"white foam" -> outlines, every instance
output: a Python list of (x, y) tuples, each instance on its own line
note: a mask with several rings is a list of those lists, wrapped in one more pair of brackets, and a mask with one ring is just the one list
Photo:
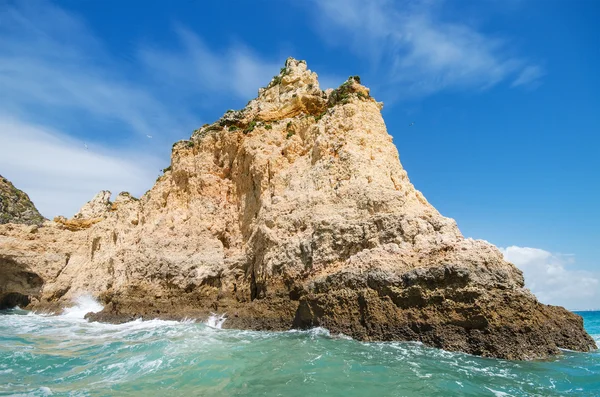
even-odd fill
[(511, 397), (513, 396), (505, 392), (495, 390), (488, 387), (484, 387), (493, 393), (496, 397)]
[(227, 319), (226, 314), (219, 315), (214, 313), (211, 313), (205, 324), (210, 327), (212, 328), (221, 329), (223, 324), (226, 320)]
[(53, 394), (52, 390), (48, 387), (45, 387), (43, 386), (38, 389), (40, 393), (45, 396), (49, 396), (53, 395)]
[(98, 312), (102, 310), (103, 306), (90, 295), (79, 295), (74, 301), (75, 305), (69, 308), (65, 309), (61, 315), (61, 317), (72, 319), (83, 319), (85, 315), (90, 312)]
[(352, 337), (342, 333), (338, 333), (336, 334), (331, 334), (331, 338), (334, 339), (349, 340), (353, 340), (353, 338)]
[(322, 336), (323, 337), (331, 337), (330, 331), (328, 329), (321, 327), (314, 327), (316, 328), (312, 328), (307, 331), (308, 334), (314, 337)]
[(321, 327), (316, 327), (305, 330), (296, 329), (292, 329), (284, 332), (289, 333), (295, 333), (308, 335), (314, 338), (315, 337), (331, 337), (330, 331), (325, 328)]
[(163, 360), (159, 359), (151, 361), (149, 361), (144, 363), (140, 366), (144, 373), (153, 372), (160, 368), (163, 362)]

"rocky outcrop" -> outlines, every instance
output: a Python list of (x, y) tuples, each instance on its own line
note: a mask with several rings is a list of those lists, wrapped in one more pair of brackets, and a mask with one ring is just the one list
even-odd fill
[[(6, 257), (0, 256), (0, 310), (10, 307), (19, 306), (25, 306), (29, 304), (29, 296), (39, 296), (43, 282), (39, 276), (28, 271), (27, 267), (12, 260), (10, 256)], [(9, 181), (0, 175), (0, 225), (10, 223), (28, 225), (25, 229), (30, 234), (36, 232), (45, 219), (38, 211), (27, 194), (17, 188)]]
[[(110, 202), (111, 195), (110, 191), (103, 190), (97, 194), (94, 198), (83, 206), (77, 214), (75, 214), (70, 220), (60, 215), (53, 220), (64, 228), (73, 231), (86, 229), (106, 218), (110, 211), (113, 207), (113, 203)], [(120, 195), (126, 194), (125, 192)]]
[(335, 90), (321, 91), (316, 75), (301, 61), (288, 59), (284, 68), (242, 111), (228, 111), (219, 121), (196, 130), (190, 139), (173, 145), (171, 165), (140, 200), (123, 193), (112, 202), (104, 191), (72, 219), (53, 221), (33, 233), (21, 225), (0, 226), (0, 259), (43, 280), (40, 290), (29, 289), (30, 308), (54, 310), (69, 303), (76, 295), (87, 291), (100, 299), (105, 305), (103, 312), (87, 315), (91, 320), (126, 321), (135, 318), (204, 318), (212, 312), (227, 313), (225, 327), (278, 330), (319, 326), (363, 340), (417, 340), (429, 345), (486, 356), (520, 359), (545, 357), (563, 348), (585, 351), (595, 348), (593, 340), (583, 331), (582, 318), (562, 308), (542, 305), (524, 286), (522, 273), (488, 242), (463, 238), (454, 220), (441, 216), (411, 184), (380, 113), (382, 104), (375, 101), (356, 75)]
[(8, 180), (0, 175), (0, 224), (13, 223), (31, 225), (40, 225), (46, 220), (38, 211), (27, 194), (17, 188)]

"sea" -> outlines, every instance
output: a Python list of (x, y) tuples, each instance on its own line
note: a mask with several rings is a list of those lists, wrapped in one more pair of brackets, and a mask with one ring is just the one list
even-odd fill
[[(205, 323), (186, 321), (139, 320), (117, 325), (88, 322), (82, 318), (86, 312), (100, 310), (101, 306), (90, 297), (79, 297), (76, 306), (57, 316), (40, 315), (17, 308), (0, 312), (0, 396), (309, 396), (496, 396), (600, 396), (600, 351), (585, 353), (566, 351), (553, 359), (523, 362), (483, 358), (461, 353), (443, 351), (412, 342), (360, 342), (343, 335), (335, 335), (320, 327), (308, 331), (262, 332), (222, 329), (227, 315), (214, 315)], [(600, 345), (600, 312), (578, 312), (583, 317), (586, 329)]]

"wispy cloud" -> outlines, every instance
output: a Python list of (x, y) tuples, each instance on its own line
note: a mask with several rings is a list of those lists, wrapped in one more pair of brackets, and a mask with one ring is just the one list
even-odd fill
[[(0, 172), (29, 193), (45, 215), (49, 217), (59, 214), (71, 215), (100, 189), (127, 190), (138, 193), (150, 188), (160, 168), (166, 166), (172, 141), (187, 137), (201, 122), (199, 112), (203, 104), (212, 104), (216, 97), (225, 101), (242, 97), (249, 99), (255, 96), (259, 86), (267, 83), (278, 68), (273, 59), (266, 61), (242, 44), (237, 44), (221, 52), (211, 50), (191, 31), (183, 27), (174, 28), (182, 46), (177, 49), (156, 48), (148, 44), (134, 46), (130, 53), (112, 54), (81, 17), (45, 1), (17, 1), (3, 4), (0, 8), (0, 98), (1, 119)], [(87, 152), (83, 147), (84, 139), (90, 147)], [(43, 150), (40, 142), (44, 142), (48, 150)]]
[(333, 44), (348, 45), (357, 55), (367, 58), (375, 71), (386, 84), (390, 95), (401, 97), (423, 96), (447, 89), (485, 89), (504, 81), (513, 81), (513, 86), (531, 84), (543, 75), (541, 67), (512, 53), (505, 39), (486, 34), (461, 21), (451, 19), (440, 11), (442, 2), (424, 1), (411, 1), (395, 2), (380, 0), (365, 2), (358, 0), (325, 0), (312, 3), (318, 8), (319, 28), (324, 38)]
[(164, 48), (153, 46), (145, 46), (140, 51), (140, 57), (145, 65), (157, 76), (169, 79), (179, 90), (186, 91), (190, 90), (197, 91), (208, 90), (208, 92), (229, 92), (241, 98), (250, 99), (256, 96), (259, 86), (267, 84), (283, 63), (283, 59), (267, 61), (261, 58), (244, 45), (236, 44), (222, 52), (212, 51), (201, 38), (188, 29), (180, 26), (175, 29), (179, 40), (180, 48)]
[(600, 309), (600, 274), (574, 269), (575, 261), (573, 255), (554, 254), (541, 249), (525, 247), (511, 246), (506, 248), (499, 248), (507, 260), (513, 263), (523, 271), (526, 285), (538, 298), (543, 303), (563, 306), (572, 310)]
[(27, 192), (41, 213), (50, 218), (59, 214), (71, 216), (101, 187), (115, 192), (128, 191), (138, 196), (144, 193), (152, 184), (155, 178), (159, 175), (160, 159), (126, 149), (118, 150), (95, 144), (86, 149), (84, 143), (43, 126), (37, 126), (0, 113), (0, 170), (4, 176), (14, 181), (17, 187)]
[(17, 6), (4, 8), (1, 12), (2, 28), (0, 35), (0, 103), (4, 106), (27, 116), (41, 108), (49, 108), (79, 117), (86, 116), (90, 121), (94, 118), (115, 120), (132, 132), (144, 135), (159, 130), (167, 134), (182, 128), (183, 124), (192, 122), (193, 118), (180, 109), (174, 117), (170, 116), (173, 110), (158, 100), (152, 90), (134, 83), (127, 71), (132, 65), (118, 63), (105, 51), (102, 45), (86, 27), (84, 21), (48, 3), (40, 2), (18, 2)]
[(535, 66), (527, 66), (521, 71), (516, 79), (511, 85), (515, 87), (520, 86), (525, 86), (529, 87), (536, 86), (539, 82), (540, 78), (544, 75), (542, 68), (534, 65)]

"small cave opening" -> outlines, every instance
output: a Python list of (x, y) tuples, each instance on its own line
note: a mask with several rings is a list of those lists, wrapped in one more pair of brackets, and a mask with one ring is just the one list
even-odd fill
[(29, 305), (33, 297), (39, 297), (44, 281), (37, 273), (29, 271), (28, 266), (18, 262), (11, 258), (6, 258), (0, 257), (0, 294), (0, 310), (11, 308), (18, 306), (23, 308)]
[(0, 296), (0, 310), (10, 309), (17, 306), (22, 307), (26, 307), (30, 302), (29, 296), (16, 292), (12, 292)]

